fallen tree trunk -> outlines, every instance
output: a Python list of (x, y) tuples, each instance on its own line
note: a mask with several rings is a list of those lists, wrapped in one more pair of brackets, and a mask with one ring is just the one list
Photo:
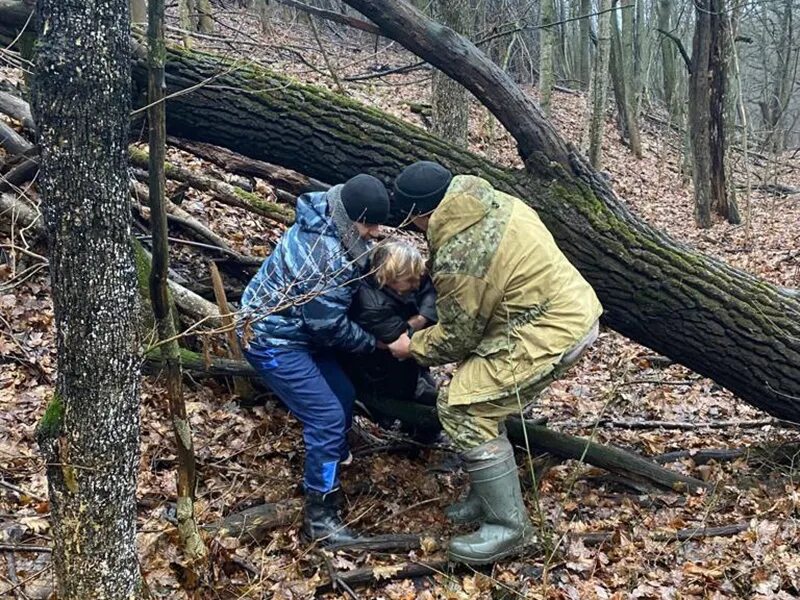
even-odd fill
[[(622, 449), (602, 445), (587, 439), (558, 432), (517, 417), (509, 417), (506, 422), (509, 438), (518, 446), (552, 454), (561, 458), (579, 460), (639, 481), (646, 480), (666, 489), (677, 491), (696, 491), (708, 487), (704, 482), (667, 469), (649, 460)], [(383, 395), (380, 399), (358, 398), (371, 413), (398, 419), (406, 424), (423, 429), (432, 429), (440, 427), (435, 408), (418, 404), (396, 400)], [(208, 360), (185, 349), (182, 354), (182, 365), (184, 369), (208, 374), (257, 377), (255, 370), (246, 362), (215, 358)], [(152, 366), (156, 366), (158, 360), (154, 357), (150, 361)]]
[[(595, 287), (606, 309), (605, 322), (621, 333), (714, 379), (754, 405), (782, 419), (800, 422), (800, 302), (789, 293), (691, 249), (648, 226), (626, 210), (601, 178), (591, 171), (577, 154), (570, 154), (573, 172), (556, 163), (542, 164), (540, 170), (549, 169), (548, 177), (503, 169), (478, 156), (453, 147), (386, 114), (317, 88), (300, 86), (264, 70), (245, 69), (226, 73), (226, 65), (207, 55), (170, 51), (166, 77), (171, 92), (199, 85), (193, 93), (174, 96), (168, 103), (170, 133), (228, 147), (242, 154), (270, 160), (326, 181), (339, 181), (364, 170), (384, 178), (387, 182), (409, 163), (422, 159), (437, 159), (456, 172), (482, 175), (499, 188), (520, 197), (537, 210), (567, 255)], [(134, 70), (137, 81), (144, 75), (143, 65), (137, 63)], [(216, 75), (214, 87), (202, 87), (203, 80)]]
[[(573, 149), (535, 118), (528, 101), (515, 95), (504, 109), (495, 100), (489, 108), (501, 112), (517, 138), (532, 174), (500, 167), (468, 151), (460, 150), (389, 115), (316, 87), (302, 86), (262, 68), (229, 63), (209, 55), (167, 49), (168, 123), (170, 134), (224, 146), (242, 154), (274, 162), (324, 181), (338, 182), (364, 170), (389, 181), (405, 166), (419, 159), (438, 160), (455, 172), (482, 175), (498, 188), (518, 196), (536, 209), (562, 249), (597, 291), (606, 310), (604, 322), (625, 335), (717, 381), (753, 405), (781, 419), (800, 422), (800, 301), (795, 295), (696, 251), (655, 230), (627, 211), (602, 177), (595, 173)], [(2, 9), (20, 2), (0, 1), (0, 34), (17, 12)], [(136, 85), (146, 82), (146, 60), (139, 56), (133, 67)], [(524, 113), (517, 124), (510, 121), (515, 109)], [(484, 88), (479, 99), (494, 91)], [(370, 14), (377, 23), (383, 17)]]
[[(287, 207), (271, 202), (266, 201), (257, 194), (247, 191), (232, 185), (209, 177), (197, 174), (171, 163), (165, 162), (165, 173), (167, 178), (185, 183), (197, 190), (211, 193), (215, 200), (230, 206), (242, 208), (283, 224), (291, 224), (294, 220), (294, 211)], [(131, 164), (143, 169), (148, 169), (148, 152), (131, 146), (129, 152)]]

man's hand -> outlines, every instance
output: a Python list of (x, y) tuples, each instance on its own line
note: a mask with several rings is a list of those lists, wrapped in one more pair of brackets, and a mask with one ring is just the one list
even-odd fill
[(395, 358), (399, 360), (403, 360), (410, 357), (410, 350), (411, 340), (407, 333), (403, 333), (398, 339), (388, 345), (390, 351)]

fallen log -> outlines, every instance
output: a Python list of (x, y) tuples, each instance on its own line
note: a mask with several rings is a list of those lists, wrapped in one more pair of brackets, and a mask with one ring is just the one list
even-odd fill
[(30, 150), (33, 146), (26, 138), (16, 132), (13, 128), (3, 121), (0, 120), (0, 148), (2, 148), (12, 155), (16, 155), (25, 153)]
[[(211, 193), (215, 200), (227, 205), (245, 209), (282, 224), (291, 224), (294, 220), (294, 211), (290, 208), (271, 202), (262, 199), (259, 195), (207, 176), (200, 175), (168, 162), (165, 165), (165, 173), (167, 178), (185, 183), (197, 190)], [(148, 169), (148, 153), (131, 145), (129, 149), (130, 160), (132, 164), (142, 169)]]
[[(247, 256), (233, 250), (225, 239), (203, 224), (181, 207), (166, 199), (165, 206), (168, 221), (178, 225), (198, 238), (208, 243), (213, 247), (221, 250), (235, 261), (245, 266), (258, 268), (263, 263), (263, 258)], [(142, 184), (135, 181), (133, 186), (138, 199), (142, 202), (147, 202), (148, 189)], [(140, 217), (150, 220), (141, 209), (141, 204), (137, 209)]]
[(307, 192), (327, 190), (330, 186), (322, 182), (285, 168), (238, 154), (226, 148), (176, 137), (168, 137), (168, 142), (174, 146), (210, 162), (232, 173), (245, 176), (257, 177), (266, 181), (275, 187), (297, 196)]
[(26, 240), (31, 246), (46, 235), (44, 224), (40, 213), (15, 194), (9, 193), (0, 193), (0, 229), (5, 233), (11, 233), (12, 227), (16, 234), (27, 231)]
[(32, 133), (35, 131), (35, 124), (32, 117), (29, 103), (11, 93), (0, 90), (0, 112), (7, 115), (21, 123), (25, 131)]
[[(509, 437), (516, 446), (524, 448), (529, 444), (532, 450), (549, 453), (562, 458), (578, 460), (625, 476), (635, 480), (646, 480), (662, 488), (677, 491), (695, 491), (707, 489), (707, 484), (695, 478), (684, 476), (628, 451), (600, 444), (587, 439), (559, 432), (514, 416), (506, 420)], [(429, 429), (440, 427), (435, 408), (397, 400), (384, 396), (379, 399), (359, 398), (360, 402), (364, 404), (371, 414), (379, 414), (398, 419), (404, 423), (418, 428)], [(186, 350), (182, 357), (182, 368), (207, 374), (258, 377), (255, 371), (247, 362), (213, 358), (206, 362), (201, 355)]]
[(455, 569), (465, 569), (466, 566), (458, 564), (451, 564), (445, 559), (440, 559), (424, 562), (404, 562), (397, 565), (370, 567), (362, 567), (346, 571), (336, 571), (329, 582), (316, 588), (319, 593), (333, 588), (337, 584), (344, 584), (352, 586), (381, 583), (385, 583), (394, 580), (416, 578), (428, 575), (433, 575), (445, 572), (448, 573)]
[(230, 515), (219, 522), (204, 528), (218, 537), (248, 538), (253, 541), (258, 542), (262, 541), (267, 537), (269, 532), (277, 528), (291, 524), (299, 517), (302, 507), (302, 499), (291, 499), (273, 503), (262, 504)]
[(19, 188), (24, 183), (33, 179), (36, 175), (39, 169), (39, 160), (38, 156), (31, 156), (21, 155), (14, 158), (16, 162), (0, 179), (0, 192), (10, 191)]
[[(570, 169), (534, 152), (527, 160), (541, 159), (539, 170), (549, 169), (548, 174), (533, 176), (523, 172), (503, 169), (476, 155), (456, 148), (388, 115), (317, 88), (301, 86), (260, 68), (242, 68), (234, 72), (212, 56), (168, 50), (167, 81), (171, 94), (188, 87), (199, 86), (192, 94), (177, 94), (167, 103), (171, 133), (229, 147), (248, 156), (263, 157), (326, 181), (340, 181), (363, 170), (389, 181), (406, 165), (418, 159), (437, 159), (456, 172), (479, 174), (503, 190), (520, 197), (536, 209), (564, 251), (596, 289), (606, 310), (603, 320), (613, 328), (729, 388), (750, 403), (780, 418), (800, 422), (800, 303), (796, 296), (693, 250), (644, 224), (618, 201), (603, 178), (591, 171), (576, 153), (570, 153)], [(145, 72), (145, 64), (138, 60), (133, 71), (138, 82)], [(218, 85), (201, 86), (211, 76)], [(235, 97), (225, 92), (236, 88)]]
[[(673, 532), (652, 532), (652, 539), (656, 541), (684, 541), (703, 538), (724, 536), (737, 535), (746, 531), (750, 528), (749, 523), (738, 523), (729, 525), (713, 527), (702, 527), (681, 529)], [(599, 532), (590, 532), (574, 534), (570, 534), (570, 537), (581, 540), (584, 544), (595, 545), (613, 541), (621, 533), (617, 531), (601, 531)]]

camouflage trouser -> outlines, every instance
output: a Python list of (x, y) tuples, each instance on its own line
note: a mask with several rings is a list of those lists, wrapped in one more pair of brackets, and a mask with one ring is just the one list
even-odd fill
[(535, 400), (541, 392), (573, 366), (584, 352), (597, 339), (597, 324), (588, 335), (573, 349), (567, 352), (559, 363), (541, 378), (507, 396), (490, 401), (458, 405), (449, 405), (447, 397), (447, 388), (441, 389), (437, 402), (438, 416), (444, 430), (460, 451), (466, 451), (498, 437), (501, 432), (500, 426), (506, 418), (514, 414), (520, 415), (524, 408)]

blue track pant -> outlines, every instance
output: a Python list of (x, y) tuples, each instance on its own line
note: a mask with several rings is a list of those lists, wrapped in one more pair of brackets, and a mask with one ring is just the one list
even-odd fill
[(306, 488), (324, 493), (339, 486), (338, 476), (339, 462), (347, 457), (348, 450), (346, 434), (352, 423), (352, 415), (355, 393), (353, 386), (332, 355), (311, 353), (303, 350), (268, 348), (251, 345), (244, 355), (264, 381), (302, 423), (306, 455), (305, 461), (304, 484)]

